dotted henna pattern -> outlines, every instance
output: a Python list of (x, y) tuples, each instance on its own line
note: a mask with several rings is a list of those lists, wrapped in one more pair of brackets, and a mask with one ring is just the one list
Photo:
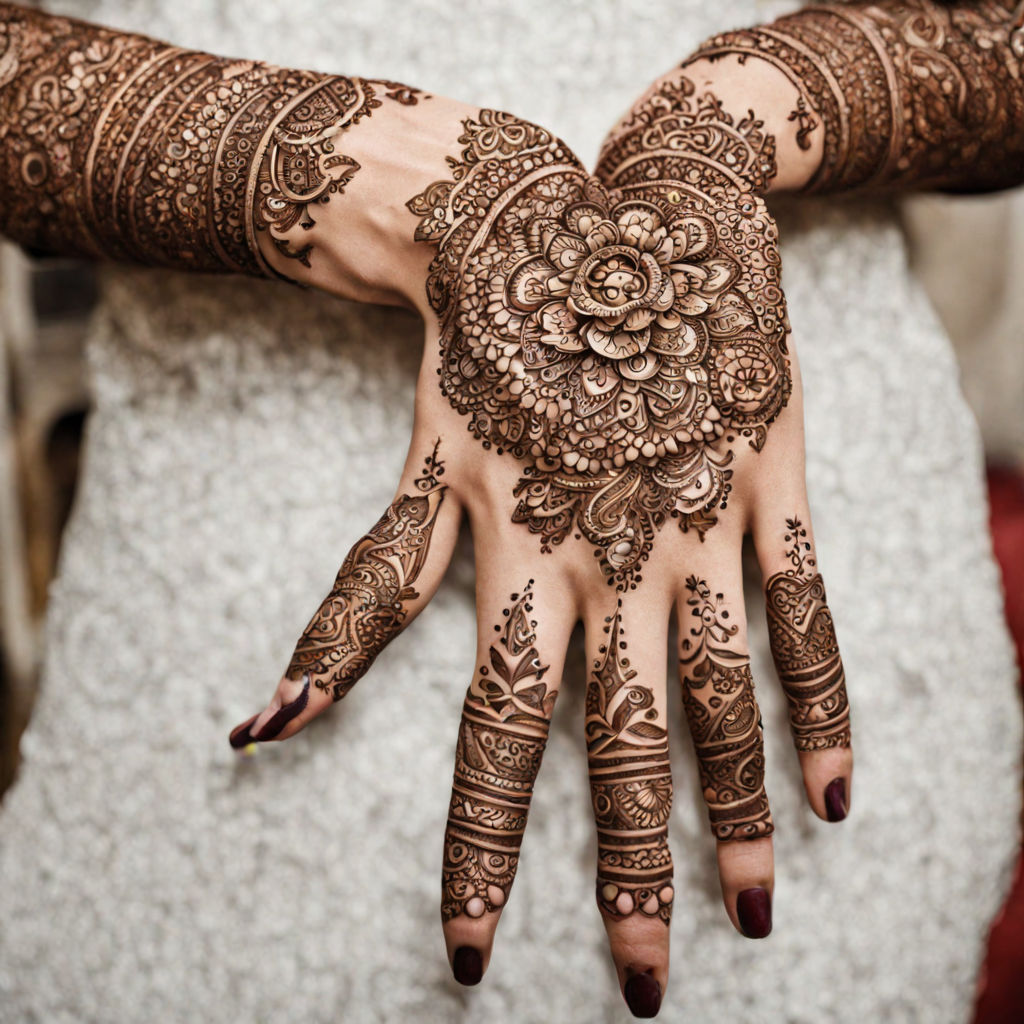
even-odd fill
[(666, 729), (659, 724), (653, 690), (636, 682), (637, 672), (631, 668), (621, 624), (621, 601), (605, 623), (606, 639), (587, 686), (585, 727), (592, 799), (598, 831), (597, 901), (603, 912), (619, 919), (636, 912), (670, 922), (674, 892), (672, 884), (673, 866), (667, 838), (667, 825), (672, 803), (672, 785)]
[(747, 654), (734, 651), (728, 645), (739, 629), (728, 623), (728, 611), (722, 608), (723, 594), (713, 594), (705, 580), (691, 575), (686, 582), (690, 612), (696, 621), (682, 641), (681, 674), (683, 682), (683, 702), (697, 754), (701, 783), (713, 834), (720, 841), (761, 838), (772, 834), (774, 830), (764, 786), (765, 764), (761, 723)]
[[(421, 220), (415, 237), (438, 245), (427, 289), (441, 324), (441, 388), (455, 409), (469, 417), (468, 428), (487, 447), (525, 462), (513, 518), (540, 535), (545, 552), (574, 532), (592, 543), (611, 584), (634, 587), (657, 531), (669, 516), (703, 534), (726, 505), (734, 447), (743, 437), (757, 450), (790, 394), (786, 320), (774, 223), (746, 180), (705, 155), (678, 169), (679, 180), (637, 182), (613, 190), (587, 175), (565, 145), (542, 129), (491, 110), (465, 122), (461, 159), (452, 159), (453, 179), (435, 183), (407, 204)], [(757, 122), (729, 128), (730, 154), (746, 146), (745, 164), (767, 168), (770, 148)]]
[(695, 56), (709, 58), (730, 54), (766, 60), (782, 70), (803, 94), (802, 104), (792, 118), (805, 133), (822, 121), (824, 133), (824, 159), (806, 190), (816, 191), (885, 186), (944, 187), (981, 191), (1012, 186), (1024, 181), (1024, 34), (1012, 0), (943, 3), (936, 0), (896, 0), (880, 3), (814, 4), (770, 24), (717, 35), (704, 44)]
[(482, 665), (465, 699), (460, 729), (442, 872), (442, 916), (445, 922), (465, 912), (472, 919), (501, 908), (507, 900), (518, 864), (519, 852), (533, 789), (547, 738), (551, 713), (558, 691), (543, 680), (549, 666), (542, 664), (536, 645), (536, 623), (532, 618), (533, 583), (531, 579), (522, 593), (511, 594), (512, 605), (503, 612), (504, 623), (494, 627), (497, 637), (489, 652), (489, 665)]
[(777, 670), (788, 701), (791, 726), (797, 750), (806, 751), (849, 746), (851, 741), (849, 708), (843, 666), (821, 575), (815, 571), (816, 563), (806, 529), (797, 517), (786, 520), (785, 542), (791, 545), (787, 553), (792, 567), (770, 577), (765, 585), (770, 645)]
[(267, 230), (281, 252), (308, 265), (310, 246), (292, 248), (280, 235), (295, 224), (312, 227), (311, 206), (341, 192), (360, 167), (336, 149), (340, 136), (383, 103), (377, 93), (402, 104), (416, 103), (419, 93), (403, 85), (279, 68), (252, 61), (227, 59), (4, 4), (0, 10), (0, 182), (7, 195), (0, 205), (0, 232), (42, 250), (195, 270), (275, 275), (258, 248), (257, 232)]

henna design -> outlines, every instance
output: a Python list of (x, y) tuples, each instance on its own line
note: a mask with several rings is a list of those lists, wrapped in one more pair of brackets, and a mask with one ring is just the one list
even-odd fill
[(601, 180), (613, 185), (640, 184), (650, 180), (673, 180), (699, 186), (704, 191), (732, 185), (744, 191), (763, 193), (777, 173), (774, 136), (764, 130), (764, 123), (751, 111), (738, 123), (724, 110), (718, 97), (710, 91), (699, 95), (693, 81), (685, 76), (660, 83), (654, 92), (635, 107), (603, 144), (595, 173)]
[(656, 533), (670, 516), (703, 535), (727, 503), (733, 446), (741, 436), (759, 451), (770, 423), (788, 400), (790, 379), (785, 341), (787, 330), (774, 223), (741, 174), (730, 169), (729, 155), (756, 138), (765, 161), (773, 147), (756, 122), (712, 121), (713, 101), (705, 96), (700, 128), (705, 134), (717, 123), (727, 143), (678, 167), (680, 181), (647, 181), (640, 163), (630, 164), (628, 184), (614, 191), (587, 175), (563, 143), (542, 129), (491, 110), (465, 121), (461, 159), (451, 158), (452, 180), (436, 182), (407, 204), (421, 220), (415, 238), (437, 244), (427, 290), (441, 325), (441, 388), (455, 410), (469, 417), (468, 428), (485, 446), (525, 462), (513, 517), (539, 535), (545, 552), (574, 532), (592, 543), (611, 584), (635, 587)]
[(634, 682), (637, 672), (631, 669), (622, 632), (620, 600), (613, 615), (605, 620), (606, 641), (602, 646), (587, 688), (585, 732), (587, 741), (592, 800), (598, 829), (597, 902), (604, 912), (619, 919), (636, 911), (669, 923), (674, 893), (672, 884), (673, 868), (667, 838), (667, 824), (673, 799), (666, 730), (658, 724), (652, 689)]
[(691, 575), (686, 582), (689, 608), (696, 622), (682, 642), (681, 672), (683, 679), (683, 701), (698, 759), (702, 790), (708, 809), (713, 834), (719, 841), (753, 839), (771, 835), (774, 830), (764, 786), (765, 765), (761, 721), (755, 697), (748, 655), (731, 650), (729, 644), (739, 628), (728, 623), (729, 612), (722, 607), (723, 594), (713, 594), (705, 580)]
[(338, 573), (333, 588), (307, 626), (297, 644), (285, 674), (292, 680), (310, 678), (316, 687), (330, 694), (335, 702), (343, 698), (368, 669), (379, 653), (406, 626), (407, 604), (420, 596), (413, 586), (427, 560), (432, 532), (447, 487), (439, 482), (444, 473), (444, 462), (438, 458), (439, 438), (415, 484), (418, 494), (400, 496), (387, 510), (375, 526), (350, 551)]
[(251, 61), (226, 59), (4, 4), (0, 14), (0, 232), (39, 249), (187, 269), (277, 275), (260, 252), (256, 232), (267, 231), (282, 254), (309, 265), (309, 244), (293, 249), (283, 234), (296, 224), (308, 229), (314, 223), (310, 207), (342, 192), (360, 165), (336, 150), (339, 136), (383, 104), (376, 91), (403, 104), (415, 103), (420, 93), (397, 84), (278, 68)]
[(521, 594), (511, 594), (512, 606), (503, 610), (504, 624), (495, 626), (496, 642), (490, 646), (489, 665), (480, 666), (477, 677), (467, 692), (462, 715), (446, 837), (442, 883), (442, 917), (445, 922), (465, 912), (472, 919), (505, 906), (515, 876), (533, 788), (548, 735), (549, 721), (558, 691), (543, 680), (550, 666), (542, 664), (536, 645), (536, 622), (532, 619), (533, 579)]
[[(944, 3), (933, 0), (877, 0), (872, 3), (815, 4), (767, 25), (714, 36), (697, 51), (696, 58), (737, 55), (741, 62), (752, 56), (772, 63), (791, 79), (824, 126), (824, 157), (818, 171), (805, 188), (809, 191), (838, 190), (862, 186), (942, 186), (981, 191), (1012, 186), (1024, 181), (1024, 40), (1008, 0)], [(798, 115), (798, 144), (810, 122)]]
[(785, 542), (791, 545), (787, 554), (792, 567), (769, 578), (766, 584), (766, 594), (770, 645), (777, 670), (787, 698), (794, 741), (798, 750), (807, 751), (849, 746), (851, 741), (849, 711), (844, 672), (822, 578), (816, 570), (816, 562), (806, 529), (797, 517), (786, 520)]

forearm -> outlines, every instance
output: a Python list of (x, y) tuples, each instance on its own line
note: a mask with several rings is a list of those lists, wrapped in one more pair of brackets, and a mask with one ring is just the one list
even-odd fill
[(809, 144), (821, 135), (822, 159), (803, 187), (808, 191), (838, 191), (859, 188), (947, 188), (966, 191), (986, 191), (1024, 183), (1024, 37), (1014, 13), (1015, 0), (882, 0), (875, 2), (816, 4), (768, 25), (715, 36), (698, 49), (697, 58), (772, 65), (799, 89), (801, 106), (794, 109), (794, 121)]
[(454, 150), (470, 108), (395, 84), (281, 68), (181, 49), (145, 38), (0, 3), (0, 233), (38, 249), (193, 270), (281, 275), (353, 298), (419, 304), (429, 255), (412, 240), (417, 220), (404, 203), (446, 172), (445, 156)]
[(764, 26), (723, 33), (705, 42), (682, 66), (658, 80), (606, 142), (598, 168), (602, 177), (619, 185), (656, 176), (676, 177), (695, 151), (712, 149), (728, 160), (733, 175), (755, 191), (842, 191), (859, 188), (939, 188), (979, 192), (1024, 183), (1024, 33), (1009, 0), (943, 3), (932, 0), (882, 0), (876, 3), (839, 3), (812, 6)]

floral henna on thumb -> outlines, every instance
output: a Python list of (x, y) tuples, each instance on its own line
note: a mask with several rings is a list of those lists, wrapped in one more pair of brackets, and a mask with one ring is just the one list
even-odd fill
[(337, 701), (345, 696), (387, 644), (406, 626), (407, 604), (420, 596), (413, 586), (428, 557), (433, 529), (447, 489), (441, 480), (446, 469), (438, 454), (441, 440), (436, 442), (415, 485), (418, 493), (400, 496), (387, 510), (375, 526), (354, 546), (339, 570), (334, 587), (304, 631), (285, 674), (292, 680), (309, 680)]

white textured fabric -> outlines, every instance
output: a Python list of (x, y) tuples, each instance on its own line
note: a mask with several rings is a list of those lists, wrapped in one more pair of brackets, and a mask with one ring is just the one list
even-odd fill
[[(90, 348), (95, 399), (82, 486), (52, 593), (44, 687), (24, 744), (25, 766), (0, 815), (0, 1021), (72, 1022), (597, 1022), (626, 1020), (593, 896), (594, 844), (585, 775), (581, 658), (567, 679), (537, 791), (521, 867), (483, 985), (466, 991), (450, 980), (438, 919), (441, 850), (458, 710), (475, 658), (471, 559), (463, 550), (436, 600), (344, 702), (295, 740), (240, 762), (227, 746), (227, 730), (264, 701), (346, 549), (390, 499), (409, 433), (420, 327), (409, 315), (346, 305), (283, 285), (112, 270)], [(901, 238), (888, 211), (815, 201), (783, 212), (785, 280), (805, 377), (811, 507), (853, 700), (857, 766), (852, 818), (839, 827), (819, 822), (806, 806), (761, 628), (751, 635), (767, 731), (768, 786), (777, 825), (775, 932), (757, 943), (735, 933), (720, 905), (712, 841), (699, 803), (688, 739), (674, 743), (677, 807), (670, 830), (678, 870), (671, 981), (661, 1021), (962, 1023), (968, 1016), (985, 929), (1007, 883), (1019, 806), (1020, 709), (986, 530), (976, 429), (959, 393), (951, 350), (908, 272)], [(749, 2), (424, 0), (329, 7), (315, 0), (258, 3), (65, 1), (59, 9), (215, 50), (402, 80), (542, 121), (592, 159), (603, 130), (648, 80), (713, 30), (763, 19), (778, 8)], [(761, 623), (759, 595), (750, 593), (752, 623)]]

